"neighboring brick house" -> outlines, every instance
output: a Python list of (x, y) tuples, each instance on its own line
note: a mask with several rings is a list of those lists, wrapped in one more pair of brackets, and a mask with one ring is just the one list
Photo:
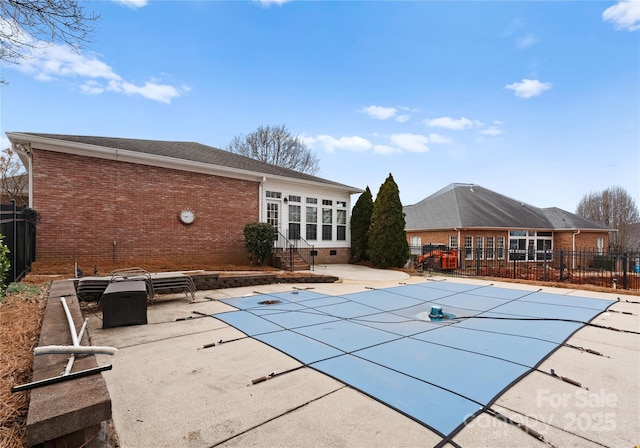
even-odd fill
[(545, 260), (545, 250), (564, 249), (570, 251), (591, 250), (601, 254), (608, 249), (610, 228), (555, 207), (541, 209), (507, 197), (477, 185), (454, 183), (415, 204), (404, 207), (407, 238), (413, 253), (420, 253), (420, 248), (426, 244), (440, 244), (460, 249), (459, 264), (473, 260), (479, 255), (488, 259), (499, 259), (536, 262)]
[(361, 193), (360, 189), (279, 167), (198, 143), (100, 137), (8, 132), (7, 136), (29, 174), (29, 205), (40, 214), (37, 229), (37, 259), (39, 263), (78, 263), (82, 265), (143, 267), (147, 264), (195, 268), (221, 264), (247, 264), (248, 258), (244, 246), (244, 226), (253, 221), (269, 222), (284, 235), (298, 233), (316, 248), (318, 263), (346, 263), (350, 255), (350, 226), (351, 194)]

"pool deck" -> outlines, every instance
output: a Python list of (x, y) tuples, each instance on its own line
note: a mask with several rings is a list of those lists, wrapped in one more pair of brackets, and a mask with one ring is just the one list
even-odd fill
[[(312, 288), (316, 292), (334, 296), (428, 281), (426, 277), (411, 277), (401, 272), (346, 265), (316, 266), (315, 273), (337, 276), (342, 280), (336, 283), (278, 284), (196, 292), (195, 304), (181, 294), (162, 297), (149, 307), (147, 325), (101, 329), (100, 313), (89, 315), (89, 333), (93, 345), (118, 347), (116, 356), (98, 355), (98, 364), (113, 364), (113, 369), (103, 373), (111, 397), (113, 419), (121, 447), (126, 448), (165, 447), (272, 447), (419, 447), (433, 446), (456, 447), (549, 447), (512, 422), (522, 423), (555, 447), (632, 447), (640, 442), (640, 335), (592, 327), (582, 327), (567, 343), (599, 352), (602, 356), (568, 347), (560, 347), (538, 367), (544, 371), (554, 370), (559, 375), (581, 383), (582, 388), (534, 370), (500, 396), (491, 408), (500, 414), (481, 414), (448, 441), (425, 426), (336, 380), (301, 364), (285, 354), (251, 338), (210, 315), (236, 309), (218, 300), (260, 292), (265, 294), (288, 291), (294, 288)], [(545, 292), (618, 301), (592, 322), (623, 330), (640, 331), (640, 303), (640, 297), (543, 287)], [(455, 278), (447, 281), (530, 291), (539, 290), (539, 286)], [(270, 379), (252, 384), (262, 377)]]

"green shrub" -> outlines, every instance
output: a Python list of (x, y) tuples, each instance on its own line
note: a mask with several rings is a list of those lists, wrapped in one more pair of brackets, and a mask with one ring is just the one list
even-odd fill
[(374, 204), (369, 232), (368, 253), (373, 266), (382, 268), (395, 267), (399, 268), (404, 266), (409, 258), (409, 249), (406, 237), (405, 226), (405, 217), (399, 195), (399, 190), (391, 174), (381, 186)]
[(7, 286), (6, 282), (8, 274), (11, 268), (10, 261), (8, 255), (10, 251), (4, 243), (4, 236), (0, 234), (0, 297), (4, 296), (5, 291)]
[(363, 192), (357, 201), (352, 211), (351, 222), (351, 255), (355, 261), (365, 261), (369, 259), (367, 251), (369, 234), (369, 228), (374, 205), (371, 192), (367, 185), (365, 192)]
[(609, 271), (613, 271), (613, 261), (611, 257), (604, 255), (600, 255), (598, 256), (594, 256), (592, 264), (592, 267), (597, 269), (601, 269)]
[(245, 246), (249, 254), (249, 259), (252, 264), (255, 263), (260, 265), (273, 253), (273, 244), (275, 237), (275, 231), (272, 225), (268, 223), (253, 222), (246, 225), (244, 229), (245, 242)]

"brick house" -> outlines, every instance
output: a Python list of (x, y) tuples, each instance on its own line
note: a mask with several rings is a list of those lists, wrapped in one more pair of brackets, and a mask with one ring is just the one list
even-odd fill
[(251, 222), (269, 222), (285, 237), (299, 235), (317, 250), (317, 263), (346, 263), (350, 255), (350, 229), (351, 195), (363, 191), (353, 187), (279, 167), (198, 143), (117, 138), (9, 132), (7, 136), (29, 174), (29, 206), (38, 212), (37, 243), (37, 263), (95, 265), (99, 267), (162, 266), (169, 268), (203, 268), (217, 264), (247, 264), (248, 258), (244, 246), (244, 225)]
[(423, 244), (439, 244), (460, 249), (459, 264), (471, 262), (478, 256), (491, 260), (522, 261), (535, 262), (544, 260), (545, 250), (564, 249), (569, 251), (592, 250), (601, 254), (608, 249), (610, 228), (555, 207), (542, 209), (520, 202), (477, 185), (453, 183), (415, 204), (404, 207), (407, 238), (413, 254), (419, 254)]

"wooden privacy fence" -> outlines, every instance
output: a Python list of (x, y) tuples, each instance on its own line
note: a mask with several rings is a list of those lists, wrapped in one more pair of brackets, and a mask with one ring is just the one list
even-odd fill
[(36, 247), (36, 227), (37, 213), (32, 209), (25, 207), (18, 207), (13, 199), (10, 204), (0, 204), (0, 232), (4, 238), (3, 243), (9, 250), (8, 256), (11, 264), (11, 268), (5, 280), (5, 284), (12, 282), (18, 281), (23, 278), (30, 269), (33, 261), (35, 261)]

